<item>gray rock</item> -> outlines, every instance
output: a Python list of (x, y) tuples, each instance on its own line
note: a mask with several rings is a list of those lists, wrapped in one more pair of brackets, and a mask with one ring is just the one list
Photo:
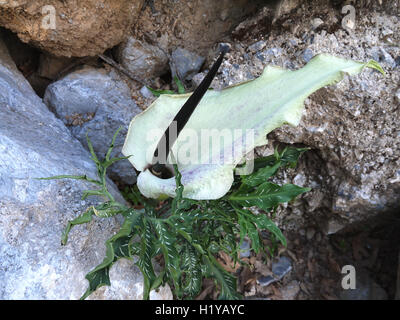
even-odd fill
[[(74, 228), (70, 235), (69, 243), (63, 248), (60, 243), (61, 233), (68, 221), (80, 214), (86, 207), (97, 203), (97, 199), (81, 201), (82, 191), (90, 187), (86, 182), (69, 180), (45, 181), (35, 180), (35, 178), (64, 174), (86, 174), (91, 177), (95, 177), (96, 169), (87, 152), (60, 120), (55, 117), (35, 94), (28, 83), (17, 69), (0, 38), (0, 217), (0, 299), (78, 299), (85, 291), (88, 284), (84, 277), (86, 273), (103, 260), (105, 253), (104, 241), (114, 234), (121, 224), (117, 219), (94, 220), (87, 225)], [(116, 280), (113, 286), (121, 287), (136, 288), (134, 292), (125, 292), (118, 296), (112, 291), (100, 297), (105, 299), (136, 298), (143, 283), (143, 279), (138, 269), (129, 262), (129, 273), (125, 272), (123, 277)], [(119, 201), (123, 200), (114, 185), (110, 183), (111, 190)], [(172, 298), (171, 293), (160, 293), (159, 298)]]
[(171, 56), (170, 66), (171, 68), (172, 76), (178, 76), (179, 79), (183, 81), (186, 80), (190, 81), (193, 77), (193, 76), (197, 74), (201, 68), (205, 60), (205, 58), (198, 55), (183, 48), (178, 48), (174, 50)]
[(314, 55), (313, 51), (310, 49), (308, 48), (303, 51), (302, 57), (305, 62), (309, 62), (312, 58)]
[[(105, 155), (113, 135), (119, 127), (123, 127), (116, 141), (114, 156), (122, 156), (121, 151), (130, 121), (137, 114), (141, 111), (131, 97), (130, 91), (126, 84), (113, 71), (109, 74), (106, 70), (88, 67), (70, 74), (64, 78), (52, 84), (47, 88), (44, 99), (48, 107), (68, 126), (74, 136), (87, 148), (86, 135), (88, 133), (96, 153), (101, 157)], [(109, 174), (110, 178), (121, 180), (126, 183), (131, 184), (136, 181), (136, 174), (128, 160), (122, 160), (110, 167)]]
[(324, 21), (323, 20), (319, 18), (316, 18), (312, 20), (311, 24), (314, 30), (315, 29), (316, 29), (323, 24), (324, 24)]
[(372, 59), (373, 59), (378, 62), (381, 63), (385, 64), (392, 68), (395, 68), (397, 64), (395, 60), (383, 47), (374, 47), (370, 52)]
[(265, 287), (277, 281), (274, 277), (270, 276), (263, 276), (257, 279), (257, 284), (261, 286), (261, 287)]
[(143, 86), (140, 91), (141, 94), (144, 98), (149, 99), (154, 98), (154, 96), (152, 92), (145, 86)]
[(243, 258), (249, 258), (251, 254), (250, 249), (250, 244), (248, 240), (244, 240), (240, 247), (240, 257)]
[(248, 49), (249, 51), (254, 53), (263, 50), (266, 45), (266, 41), (261, 40), (249, 46)]
[(153, 79), (164, 74), (168, 71), (168, 58), (164, 51), (159, 48), (159, 47), (151, 45), (143, 41), (140, 41), (130, 36), (125, 42), (118, 47), (117, 52), (118, 59), (122, 66), (128, 70), (137, 78), (146, 83), (148, 83), (148, 79)]
[(278, 280), (280, 280), (287, 274), (292, 270), (291, 260), (287, 257), (283, 256), (281, 257), (280, 257), (278, 261), (273, 263), (272, 266), (272, 271), (275, 276)]

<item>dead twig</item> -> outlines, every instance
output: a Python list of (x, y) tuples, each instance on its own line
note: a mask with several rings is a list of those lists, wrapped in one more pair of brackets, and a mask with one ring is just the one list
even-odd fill
[(132, 80), (141, 84), (144, 86), (147, 86), (144, 82), (134, 76), (134, 75), (119, 64), (113, 60), (113, 59), (102, 54), (99, 54), (98, 57), (108, 64), (122, 73)]

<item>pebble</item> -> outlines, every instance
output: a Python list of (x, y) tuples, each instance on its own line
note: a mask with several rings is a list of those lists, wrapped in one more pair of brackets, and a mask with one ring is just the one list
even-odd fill
[(324, 22), (323, 20), (319, 18), (316, 18), (312, 20), (312, 24), (311, 22), (313, 28), (316, 29), (321, 25), (325, 23)]
[(314, 54), (312, 50), (308, 48), (307, 49), (306, 48), (302, 54), (302, 57), (305, 62), (308, 62), (313, 58)]
[(283, 256), (279, 258), (280, 259), (276, 262), (272, 263), (272, 271), (278, 280), (280, 280), (287, 274), (292, 270), (291, 260), (287, 257)]
[(248, 49), (249, 51), (254, 53), (263, 50), (266, 45), (266, 41), (261, 41), (263, 40), (259, 41), (249, 46)]
[(257, 279), (257, 284), (261, 286), (261, 287), (265, 287), (277, 281), (276, 280), (274, 277), (270, 276), (263, 276)]
[(246, 240), (244, 240), (240, 247), (240, 257), (243, 258), (249, 258), (251, 253), (250, 252), (250, 243)]
[(141, 95), (145, 98), (150, 99), (154, 97), (153, 93), (145, 86), (143, 86), (140, 91)]
[(173, 77), (177, 75), (180, 80), (191, 80), (200, 70), (205, 60), (205, 58), (187, 50), (183, 48), (178, 48), (172, 52), (170, 64)]

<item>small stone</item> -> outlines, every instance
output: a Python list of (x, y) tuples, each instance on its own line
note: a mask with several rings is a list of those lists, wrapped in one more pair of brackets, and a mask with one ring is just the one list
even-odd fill
[(249, 258), (251, 254), (250, 251), (250, 243), (246, 240), (244, 240), (240, 247), (240, 257), (243, 258)]
[(311, 49), (307, 48), (308, 49), (305, 49), (302, 55), (302, 57), (305, 62), (309, 62), (312, 58), (314, 55), (313, 51)]
[(271, 48), (263, 52), (267, 55), (270, 56), (274, 56), (276, 58), (281, 55), (282, 51), (282, 49), (280, 48)]
[(276, 280), (274, 277), (270, 276), (263, 276), (257, 279), (257, 284), (261, 286), (261, 287), (265, 287), (277, 281)]
[(171, 58), (170, 65), (173, 77), (178, 76), (179, 79), (183, 81), (186, 80), (192, 80), (193, 76), (197, 74), (201, 68), (205, 60), (205, 58), (198, 55), (183, 48), (178, 48), (172, 53)]
[(311, 24), (312, 24), (313, 29), (316, 29), (323, 24), (324, 24), (324, 21), (323, 20), (319, 18), (314, 18), (316, 19), (313, 19)]
[(145, 86), (143, 86), (140, 91), (141, 94), (144, 98), (149, 99), (150, 99), (154, 97), (153, 93)]
[(129, 39), (119, 46), (117, 52), (118, 58), (122, 66), (132, 73), (136, 77), (144, 82), (162, 75), (163, 74), (168, 71), (168, 57), (160, 48), (138, 40), (130, 36)]
[(278, 261), (273, 263), (272, 266), (272, 271), (278, 280), (280, 280), (287, 274), (292, 270), (291, 260), (287, 257), (284, 256), (280, 257)]
[(263, 40), (259, 41), (249, 46), (248, 49), (249, 51), (254, 53), (263, 50), (266, 45), (266, 41), (261, 41)]

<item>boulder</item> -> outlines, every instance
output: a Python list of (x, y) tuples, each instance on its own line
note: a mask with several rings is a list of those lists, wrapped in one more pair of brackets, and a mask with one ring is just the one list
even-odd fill
[(129, 29), (138, 16), (143, 4), (143, 0), (89, 0), (85, 1), (41, 0), (34, 1), (20, 0), (0, 1), (0, 24), (18, 34), (21, 40), (32, 44), (57, 56), (75, 56), (79, 57), (97, 55), (118, 44), (124, 40)]
[[(101, 158), (106, 154), (110, 140), (119, 127), (122, 127), (115, 144), (116, 156), (124, 156), (120, 153), (131, 119), (141, 111), (131, 97), (130, 90), (114, 71), (109, 72), (103, 69), (98, 69), (91, 67), (86, 67), (81, 70), (76, 71), (49, 86), (46, 91), (44, 100), (50, 110), (68, 126), (72, 134), (87, 148), (86, 133), (90, 137), (95, 151)], [(132, 185), (136, 180), (136, 173), (128, 160), (122, 160), (110, 167), (108, 171), (110, 177)]]
[[(61, 234), (68, 221), (78, 216), (89, 206), (97, 204), (99, 199), (81, 201), (82, 191), (91, 187), (82, 181), (62, 180), (48, 181), (36, 180), (36, 178), (65, 174), (86, 174), (93, 179), (96, 175), (96, 168), (90, 159), (90, 155), (72, 135), (62, 122), (51, 113), (17, 69), (0, 38), (0, 232), (0, 299), (77, 299), (85, 292), (88, 285), (84, 275), (102, 261), (105, 254), (104, 242), (119, 229), (120, 222), (117, 218), (101, 220), (96, 218), (88, 224), (74, 228), (70, 235), (69, 242), (65, 247), (61, 246)], [(113, 286), (129, 288), (134, 291), (107, 290), (105, 294), (93, 297), (105, 299), (134, 299), (140, 296), (143, 280), (140, 270), (127, 261), (117, 265), (124, 270), (115, 280)], [(168, 288), (155, 296), (160, 299), (173, 298)], [(111, 191), (119, 201), (124, 201), (114, 185), (109, 181)]]

